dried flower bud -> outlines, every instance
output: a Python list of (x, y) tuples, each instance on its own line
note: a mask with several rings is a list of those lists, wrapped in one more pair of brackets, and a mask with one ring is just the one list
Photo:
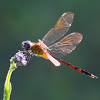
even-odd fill
[(25, 66), (29, 63), (30, 59), (31, 56), (30, 56), (28, 52), (24, 51), (21, 51), (17, 52), (15, 56), (11, 58), (10, 62), (11, 61), (14, 61), (16, 64), (16, 66)]

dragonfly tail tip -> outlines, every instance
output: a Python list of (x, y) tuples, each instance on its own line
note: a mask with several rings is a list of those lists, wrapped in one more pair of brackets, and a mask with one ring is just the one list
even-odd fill
[(91, 77), (91, 78), (95, 78), (98, 79), (98, 77), (92, 74)]

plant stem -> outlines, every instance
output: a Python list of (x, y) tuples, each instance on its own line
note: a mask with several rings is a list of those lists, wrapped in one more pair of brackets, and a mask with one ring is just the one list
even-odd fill
[(16, 65), (16, 63), (12, 62), (10, 63), (10, 67), (7, 74), (6, 79), (4, 86), (4, 93), (3, 100), (10, 100), (10, 96), (12, 88), (10, 81), (12, 72), (17, 68)]

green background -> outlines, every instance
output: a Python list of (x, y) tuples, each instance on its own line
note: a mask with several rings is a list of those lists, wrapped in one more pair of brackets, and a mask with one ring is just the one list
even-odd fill
[[(83, 34), (83, 39), (82, 41), (72, 53), (62, 58), (66, 61), (70, 63), (88, 71), (100, 77), (100, 63), (99, 65), (100, 59), (100, 1), (98, 0), (0, 0), (0, 100), (2, 100), (3, 94), (3, 88), (7, 72), (8, 72), (9, 66), (9, 60), (18, 50), (22, 50), (21, 45), (22, 41), (29, 40), (37, 43), (37, 39), (42, 39), (42, 38), (54, 25), (60, 16), (65, 12), (72, 11), (75, 15), (73, 23), (68, 32), (69, 33), (75, 32), (79, 32)], [(61, 65), (61, 67), (56, 68), (51, 62), (42, 58), (37, 57), (33, 57), (31, 62), (29, 66), (24, 67), (20, 67), (13, 72), (11, 80), (12, 84), (13, 87), (11, 96), (11, 100), (100, 100), (100, 79), (94, 79), (87, 77), (72, 69), (64, 65)]]

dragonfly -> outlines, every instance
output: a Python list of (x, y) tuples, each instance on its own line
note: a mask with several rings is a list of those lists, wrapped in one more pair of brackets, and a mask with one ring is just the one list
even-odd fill
[(27, 53), (31, 56), (39, 56), (49, 60), (56, 66), (60, 66), (61, 64), (61, 63), (68, 66), (77, 71), (92, 78), (98, 78), (98, 77), (94, 75), (89, 72), (86, 71), (71, 64), (65, 61), (61, 60), (61, 56), (62, 57), (72, 52), (81, 41), (83, 37), (81, 33), (75, 32), (70, 34), (66, 36), (63, 36), (66, 34), (70, 27), (73, 21), (74, 15), (74, 13), (70, 12), (65, 12), (58, 20), (53, 28), (44, 36), (42, 40), (38, 39), (38, 42), (37, 43), (29, 41), (30, 40), (24, 41), (22, 42), (22, 46)]

